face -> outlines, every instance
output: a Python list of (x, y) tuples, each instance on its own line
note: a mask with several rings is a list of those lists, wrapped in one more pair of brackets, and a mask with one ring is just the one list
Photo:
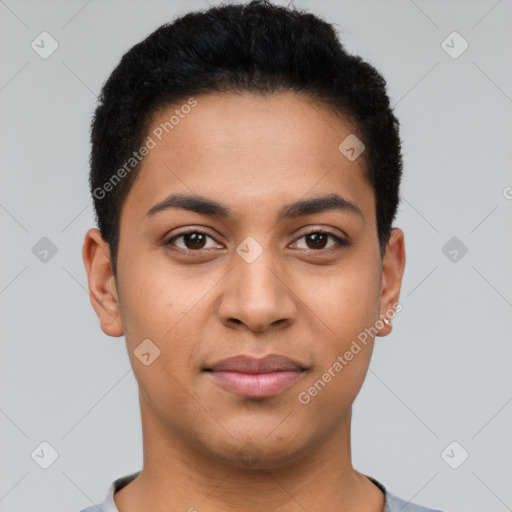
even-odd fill
[[(108, 249), (95, 228), (88, 231), (83, 248), (92, 300), (104, 331), (111, 336), (124, 336), (139, 389), (143, 422), (170, 442), (240, 466), (275, 467), (321, 445), (328, 434), (348, 428), (352, 404), (364, 380), (370, 360), (376, 327), (382, 337), (392, 328), (380, 320), (398, 301), (404, 262), (403, 232), (394, 230), (383, 261), (379, 252), (373, 190), (363, 176), (364, 154), (352, 161), (338, 149), (341, 142), (356, 131), (353, 125), (318, 104), (297, 95), (283, 94), (266, 97), (215, 94), (195, 97), (197, 104), (188, 110), (175, 105), (157, 111), (148, 134), (156, 144), (145, 157), (121, 212), (117, 284), (112, 277)], [(179, 110), (179, 121), (168, 132), (157, 129)], [(270, 366), (259, 366), (257, 361), (271, 354), (289, 359), (266, 360)], [(239, 355), (245, 361), (217, 363)]]

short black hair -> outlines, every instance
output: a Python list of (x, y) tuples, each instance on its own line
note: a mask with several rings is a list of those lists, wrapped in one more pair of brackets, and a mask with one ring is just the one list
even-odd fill
[[(125, 54), (102, 88), (91, 126), (90, 187), (94, 202), (97, 224), (103, 238), (109, 244), (114, 277), (116, 273), (120, 221), (122, 206), (136, 176), (139, 165), (132, 157), (147, 136), (148, 125), (155, 112), (162, 107), (184, 101), (192, 96), (213, 93), (236, 93), (251, 92), (263, 95), (282, 92), (292, 92), (312, 98), (355, 123), (357, 136), (365, 145), (364, 157), (365, 177), (374, 191), (379, 245), (382, 258), (388, 242), (398, 206), (402, 164), (399, 123), (393, 114), (387, 94), (385, 80), (374, 67), (358, 56), (349, 54), (342, 45), (333, 26), (313, 14), (293, 8), (277, 6), (266, 0), (254, 0), (248, 3), (220, 5), (189, 13), (161, 26)], [(134, 169), (126, 173), (126, 162), (131, 160)], [(124, 166), (125, 172), (115, 174)]]

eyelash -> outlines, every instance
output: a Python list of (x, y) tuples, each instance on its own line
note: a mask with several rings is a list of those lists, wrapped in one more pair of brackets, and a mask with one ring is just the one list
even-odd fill
[[(301, 235), (297, 240), (299, 240), (311, 234), (321, 234), (326, 235), (335, 240), (339, 247), (333, 247), (318, 249), (304, 249), (315, 253), (326, 252), (330, 252), (333, 250), (337, 250), (350, 244), (347, 241), (339, 237), (332, 232), (320, 229), (314, 229)], [(205, 232), (197, 230), (189, 230), (173, 236), (164, 243), (164, 245), (174, 245), (173, 242), (181, 237), (192, 234), (201, 234), (213, 239), (212, 236)], [(181, 248), (177, 248), (180, 252), (196, 254), (200, 253), (203, 249), (194, 250)]]

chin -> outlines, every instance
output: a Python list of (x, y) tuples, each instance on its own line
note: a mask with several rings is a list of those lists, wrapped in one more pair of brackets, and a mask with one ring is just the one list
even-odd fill
[(249, 470), (265, 470), (281, 468), (293, 463), (298, 455), (302, 450), (289, 444), (289, 438), (269, 439), (266, 433), (261, 435), (259, 440), (254, 436), (249, 440), (239, 440), (238, 444), (232, 438), (227, 446), (210, 451), (216, 458), (220, 458), (227, 464)]

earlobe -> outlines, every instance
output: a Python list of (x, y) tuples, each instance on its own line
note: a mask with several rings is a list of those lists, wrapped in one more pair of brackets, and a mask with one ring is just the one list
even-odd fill
[(382, 327), (379, 331), (378, 336), (385, 336), (391, 333), (392, 327), (392, 318), (403, 308), (399, 301), (402, 279), (405, 267), (405, 251), (404, 232), (399, 228), (393, 228), (388, 242), (383, 260), (382, 269), (382, 278), (380, 302), (380, 323)]
[(110, 336), (117, 337), (122, 336), (124, 332), (121, 320), (119, 304), (119, 299), (115, 285), (110, 256), (110, 250), (108, 245), (103, 239), (99, 230), (95, 228), (91, 228), (87, 232), (85, 236), (82, 252), (85, 267), (87, 272), (89, 293), (91, 303), (100, 321), (100, 326), (104, 333)]

